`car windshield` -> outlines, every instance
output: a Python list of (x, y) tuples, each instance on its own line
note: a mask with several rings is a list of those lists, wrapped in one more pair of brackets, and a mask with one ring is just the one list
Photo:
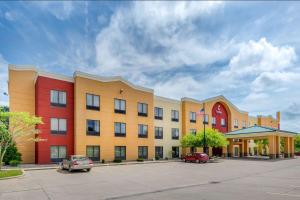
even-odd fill
[(82, 160), (87, 160), (87, 157), (83, 156), (72, 156), (72, 159), (75, 160), (81, 161)]

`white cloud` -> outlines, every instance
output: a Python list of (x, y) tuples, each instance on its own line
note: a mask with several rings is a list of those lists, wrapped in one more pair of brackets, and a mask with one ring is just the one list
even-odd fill
[(0, 78), (1, 82), (0, 89), (0, 105), (8, 105), (8, 97), (4, 95), (4, 92), (8, 92), (7, 82), (8, 78), (8, 71), (7, 69), (8, 63), (3, 57), (1, 53), (0, 56)]
[(15, 11), (8, 11), (4, 13), (4, 16), (6, 20), (10, 21), (14, 21), (18, 19), (19, 16), (20, 18), (20, 13), (19, 13)]
[(42, 9), (49, 12), (50, 13), (58, 19), (60, 20), (64, 20), (68, 19), (71, 15), (74, 9), (73, 2), (71, 1), (40, 1), (36, 2), (30, 2)]
[(209, 64), (221, 59), (227, 58), (228, 54), (223, 52), (228, 52), (228, 41), (219, 40), (208, 45), (205, 45), (207, 39), (197, 31), (193, 22), (195, 19), (209, 16), (222, 7), (223, 3), (217, 2), (134, 2), (129, 9), (119, 9), (111, 18), (109, 25), (98, 34), (96, 42), (96, 48), (98, 68), (102, 73), (123, 72), (132, 73), (132, 71), (154, 72), (172, 69), (188, 65), (200, 65)]

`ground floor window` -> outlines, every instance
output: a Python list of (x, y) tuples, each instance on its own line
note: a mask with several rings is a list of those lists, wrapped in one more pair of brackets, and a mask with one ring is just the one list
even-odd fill
[(161, 146), (156, 146), (155, 149), (155, 157), (163, 158), (163, 147)]
[(179, 158), (179, 147), (172, 147), (172, 158)]
[(50, 157), (52, 162), (60, 162), (64, 159), (66, 158), (66, 146), (51, 146), (50, 149)]
[(86, 146), (86, 153), (87, 157), (88, 157), (93, 161), (99, 161), (100, 159), (100, 146)]
[(115, 146), (115, 159), (126, 160), (126, 146)]
[(146, 146), (139, 146), (138, 149), (138, 158), (148, 159), (148, 147)]

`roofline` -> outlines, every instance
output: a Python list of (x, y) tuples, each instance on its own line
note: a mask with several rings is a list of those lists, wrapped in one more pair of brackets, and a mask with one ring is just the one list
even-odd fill
[(73, 77), (69, 76), (62, 75), (49, 72), (46, 72), (38, 69), (34, 66), (26, 65), (15, 65), (9, 64), (8, 67), (9, 70), (22, 71), (35, 71), (37, 74), (34, 81), (35, 83), (38, 77), (39, 76), (46, 77), (59, 80), (70, 82), (74, 82), (74, 81)]
[(93, 75), (79, 71), (75, 71), (73, 77), (81, 77), (93, 80), (104, 82), (109, 82), (120, 81), (124, 83), (137, 90), (139, 90), (145, 92), (154, 93), (154, 90), (149, 88), (144, 87), (136, 85), (128, 81), (120, 76), (103, 76)]
[(246, 138), (257, 137), (261, 137), (268, 136), (273, 134), (280, 135), (280, 136), (284, 134), (285, 136), (287, 135), (293, 137), (296, 135), (292, 133), (286, 133), (278, 131), (266, 131), (264, 132), (256, 132), (248, 133), (232, 134), (225, 134), (225, 137), (229, 139), (233, 139), (237, 137), (240, 138)]
[(179, 100), (169, 98), (160, 96), (154, 95), (154, 99), (157, 100), (165, 101), (174, 103), (179, 104), (182, 102)]
[(205, 99), (200, 101), (192, 98), (184, 97), (180, 100), (183, 101), (190, 101), (192, 102), (201, 104), (204, 103), (215, 100), (220, 99), (222, 99), (226, 101), (231, 106), (239, 112), (241, 113), (248, 114), (248, 112), (246, 111), (240, 110), (238, 107), (231, 103), (232, 102), (228, 100), (225, 96), (221, 95), (220, 95), (218, 96), (217, 96)]
[(255, 127), (259, 127), (264, 128), (269, 130), (270, 131), (257, 132), (243, 133), (239, 133), (235, 134), (235, 132), (242, 130), (244, 129), (240, 129), (233, 131), (232, 131), (228, 133), (225, 134), (228, 135), (236, 135), (249, 134), (256, 133), (271, 132), (280, 132), (294, 134), (298, 135), (297, 134), (299, 133), (288, 131), (282, 130), (269, 127), (263, 126), (257, 126), (256, 125), (248, 127), (245, 129)]

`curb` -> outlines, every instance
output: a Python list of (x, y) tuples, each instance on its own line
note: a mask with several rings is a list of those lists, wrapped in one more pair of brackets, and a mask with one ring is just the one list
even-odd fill
[[(115, 163), (98, 164), (97, 164), (92, 167), (103, 167), (114, 166), (127, 165), (131, 165), (148, 164), (164, 163), (173, 162), (181, 162), (181, 160), (169, 160), (167, 161), (153, 161), (137, 162), (131, 162)], [(27, 171), (40, 170), (44, 170), (57, 169), (60, 167), (58, 166), (54, 166), (52, 167), (40, 167), (34, 168), (36, 167), (28, 168), (24, 168), (21, 170)]]
[(20, 169), (22, 172), (22, 174), (20, 175), (8, 177), (0, 178), (0, 181), (3, 180), (11, 179), (18, 178), (25, 176), (25, 170), (24, 169)]

